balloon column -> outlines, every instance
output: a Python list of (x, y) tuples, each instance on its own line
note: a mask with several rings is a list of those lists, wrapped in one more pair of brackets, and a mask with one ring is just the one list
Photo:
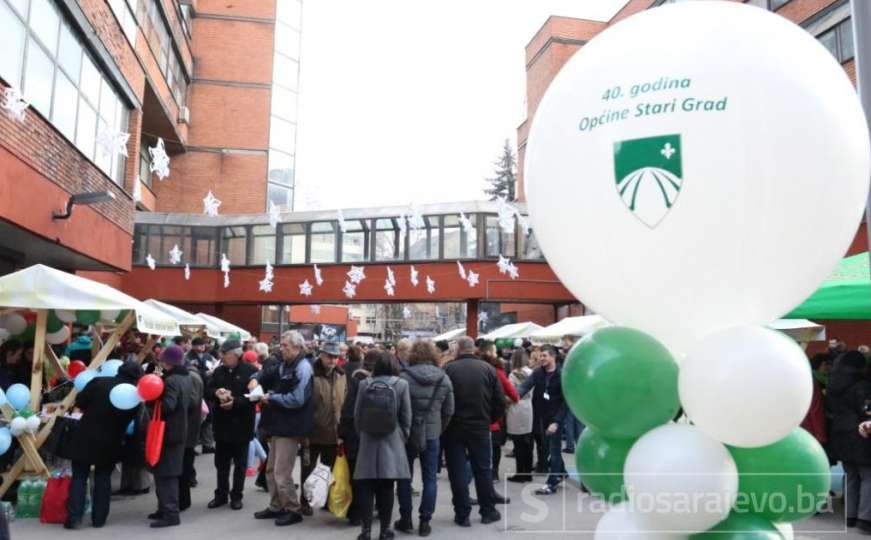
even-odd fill
[[(576, 460), (583, 480), (590, 490), (618, 503), (601, 519), (597, 539), (635, 531), (645, 538), (783, 538), (792, 523), (815, 513), (829, 491), (827, 458), (816, 440), (798, 427), (810, 404), (812, 383), (807, 357), (790, 339), (761, 327), (793, 309), (820, 285), (849, 246), (864, 210), (871, 166), (867, 125), (854, 88), (838, 63), (807, 31), (768, 11), (730, 2), (685, 2), (643, 11), (610, 27), (584, 46), (560, 71), (536, 111), (526, 149), (526, 195), (533, 228), (548, 262), (568, 289), (595, 312), (620, 326), (602, 329), (581, 340), (569, 354), (562, 375), (568, 405), (589, 428), (580, 440)], [(691, 423), (670, 423), (681, 405)], [(836, 217), (819, 208), (839, 208)]]

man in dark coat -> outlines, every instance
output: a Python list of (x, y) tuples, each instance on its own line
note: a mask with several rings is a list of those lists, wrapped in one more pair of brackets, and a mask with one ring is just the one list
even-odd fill
[(127, 427), (137, 414), (139, 409), (121, 410), (112, 405), (109, 396), (112, 389), (121, 382), (135, 385), (143, 372), (138, 364), (129, 362), (122, 365), (115, 377), (96, 377), (77, 395), (75, 406), (83, 412), (77, 428), (73, 433), (70, 451), (73, 475), (67, 504), (68, 512), (65, 528), (74, 529), (80, 527), (85, 505), (86, 487), (91, 465), (95, 467), (95, 477), (91, 516), (94, 527), (102, 527), (105, 523), (110, 509), (111, 489), (111, 475), (115, 465), (121, 458), (121, 449)]
[[(191, 349), (187, 352), (185, 360), (189, 368), (195, 368), (204, 382), (208, 380), (209, 372), (216, 366), (217, 361), (210, 353), (206, 351), (206, 340), (198, 336), (191, 340)], [(215, 444), (213, 433), (212, 416), (212, 412), (210, 407), (210, 413), (201, 424), (199, 432), (199, 438), (198, 443), (202, 445), (202, 450), (205, 455), (214, 452)]]
[[(217, 472), (217, 486), (214, 497), (208, 504), (208, 508), (216, 508), (227, 504), (229, 498), (232, 510), (241, 510), (247, 464), (248, 448), (254, 433), (255, 415), (255, 404), (246, 397), (248, 383), (257, 371), (252, 364), (240, 361), (242, 354), (242, 346), (238, 340), (227, 340), (222, 347), (222, 365), (215, 370), (209, 380), (205, 397), (213, 404), (213, 427), (216, 444), (214, 461)], [(232, 492), (229, 479), (231, 464), (233, 468)]]
[(454, 415), (444, 436), (445, 456), (454, 501), (455, 523), (464, 527), (470, 526), (469, 516), (471, 512), (466, 465), (467, 455), (471, 464), (483, 524), (498, 522), (502, 517), (495, 507), (495, 492), (492, 485), (492, 457), (490, 425), (505, 414), (505, 395), (494, 367), (474, 356), (475, 344), (471, 338), (463, 337), (457, 341), (458, 357), (446, 366), (445, 371), (451, 381), (454, 392)]
[(179, 525), (179, 480), (183, 472), (184, 456), (188, 435), (188, 424), (193, 386), (189, 371), (184, 366), (184, 352), (180, 347), (172, 345), (162, 351), (159, 362), (163, 370), (164, 390), (159, 402), (162, 409), (162, 417), (165, 423), (165, 432), (159, 461), (152, 469), (155, 482), (155, 489), (158, 500), (158, 510), (149, 516), (152, 528), (160, 528)]

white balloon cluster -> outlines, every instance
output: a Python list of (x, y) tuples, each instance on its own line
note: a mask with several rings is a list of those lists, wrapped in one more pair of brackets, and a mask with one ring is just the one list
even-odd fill
[(41, 421), (37, 415), (33, 415), (25, 419), (23, 416), (17, 416), (10, 421), (9, 428), (13, 436), (18, 436), (27, 433), (35, 434), (39, 429)]

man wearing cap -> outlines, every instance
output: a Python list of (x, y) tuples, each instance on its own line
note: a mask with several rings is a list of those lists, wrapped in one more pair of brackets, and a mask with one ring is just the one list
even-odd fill
[[(248, 447), (254, 433), (255, 415), (255, 404), (246, 397), (248, 383), (258, 371), (252, 364), (240, 361), (243, 354), (242, 345), (238, 340), (229, 339), (221, 346), (222, 358), (222, 365), (216, 368), (210, 378), (206, 393), (206, 399), (212, 404), (213, 416), (213, 428), (216, 445), (214, 461), (217, 472), (217, 486), (214, 497), (207, 507), (214, 509), (229, 503), (233, 510), (241, 510), (247, 462)], [(230, 470), (232, 464), (233, 470), (232, 491), (230, 487)]]
[(332, 468), (336, 457), (338, 436), (337, 432), (339, 420), (346, 393), (346, 380), (343, 369), (337, 366), (337, 361), (342, 352), (337, 342), (325, 342), (321, 347), (319, 356), (314, 366), (314, 428), (309, 437), (309, 461), (302, 469), (303, 482), (318, 464), (318, 458), (325, 465)]
[(281, 338), (281, 359), (266, 366), (249, 384), (249, 389), (254, 389), (259, 381), (265, 393), (260, 402), (262, 407), (261, 427), (269, 438), (269, 451), (266, 474), (271, 499), (268, 509), (254, 513), (256, 519), (274, 519), (277, 526), (288, 526), (302, 521), (300, 501), (295, 488), (292, 473), (300, 446), (313, 429), (314, 404), (313, 393), (312, 366), (305, 358), (305, 340), (298, 331), (287, 331)]

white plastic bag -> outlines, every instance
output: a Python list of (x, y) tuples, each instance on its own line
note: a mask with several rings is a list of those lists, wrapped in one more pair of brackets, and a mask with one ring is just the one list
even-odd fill
[(315, 469), (313, 470), (305, 481), (303, 487), (303, 492), (304, 496), (312, 508), (318, 508), (322, 507), (326, 504), (328, 496), (329, 488), (333, 480), (330, 468), (319, 462)]

